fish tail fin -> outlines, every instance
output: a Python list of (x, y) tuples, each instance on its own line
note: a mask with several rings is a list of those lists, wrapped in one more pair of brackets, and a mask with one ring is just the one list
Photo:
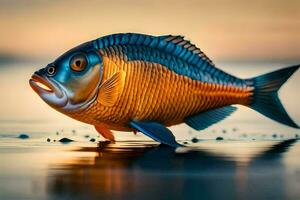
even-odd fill
[(300, 65), (296, 65), (265, 74), (246, 80), (254, 88), (254, 92), (252, 98), (252, 102), (247, 106), (255, 110), (269, 118), (274, 120), (278, 122), (294, 128), (300, 128), (289, 116), (282, 104), (278, 96), (278, 91), (281, 87), (293, 74), (293, 73), (297, 71)]

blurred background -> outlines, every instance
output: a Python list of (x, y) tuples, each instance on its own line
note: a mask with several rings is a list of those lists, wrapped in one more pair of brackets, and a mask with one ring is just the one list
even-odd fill
[[(159, 0), (143, 1), (133, 0), (111, 1), (65, 1), (29, 0), (25, 1), (11, 0), (0, 0), (0, 90), (0, 132), (16, 132), (32, 130), (36, 127), (39, 132), (45, 129), (45, 124), (60, 128), (69, 127), (89, 127), (66, 117), (47, 106), (29, 87), (28, 80), (33, 72), (51, 62), (61, 54), (73, 47), (90, 40), (109, 34), (123, 32), (133, 32), (157, 35), (170, 34), (178, 34), (183, 35), (197, 45), (215, 62), (216, 66), (239, 77), (249, 77), (291, 65), (300, 63), (300, 1), (292, 0), (283, 3), (279, 0), (247, 1), (201, 1), (197, 0), (181, 1)], [(233, 126), (240, 125), (244, 122), (249, 125), (244, 130), (255, 132), (259, 130), (276, 129), (295, 133), (295, 130), (278, 124), (247, 108), (242, 109), (223, 122), (214, 126), (221, 127), (227, 123)], [(293, 77), (280, 91), (280, 96), (289, 113), (300, 124), (299, 102), (300, 98), (298, 94), (300, 81), (298, 71)], [(193, 132), (187, 126), (183, 125), (173, 129), (179, 137), (186, 138), (186, 132)], [(34, 127), (30, 125), (26, 128), (31, 123), (35, 123)], [(261, 124), (254, 128), (255, 124)]]
[(291, 0), (284, 2), (276, 0), (244, 1), (227, 0), (223, 1), (213, 1), (190, 0), (186, 1), (170, 0), (159, 0), (143, 1), (133, 0), (111, 1), (92, 0), (88, 2), (81, 1), (35, 0), (20, 1), (16, 0), (1, 0), (0, 15), (1, 34), (0, 43), (0, 50), (3, 55), (9, 55), (21, 58), (30, 58), (51, 60), (70, 48), (83, 42), (108, 34), (120, 32), (137, 32), (157, 35), (164, 34), (182, 34), (199, 46), (214, 60), (219, 62), (227, 60), (245, 60), (249, 61), (260, 60), (299, 60), (300, 54), (300, 42), (299, 38), (300, 30), (300, 2), (296, 0)]

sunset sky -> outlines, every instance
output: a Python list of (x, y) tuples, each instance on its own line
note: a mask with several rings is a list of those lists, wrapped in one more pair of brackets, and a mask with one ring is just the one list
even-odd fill
[(165, 34), (177, 34), (184, 35), (203, 50), (208, 56), (214, 60), (300, 60), (300, 1), (296, 0), (232, 1), (171, 0), (126, 0), (116, 1), (110, 0), (72, 1), (44, 0), (40, 1), (30, 0), (23, 1), (11, 0), (0, 0), (0, 54), (9, 54), (24, 57), (31, 57), (53, 59), (65, 51), (83, 42), (108, 34), (120, 32), (135, 32), (158, 35)]

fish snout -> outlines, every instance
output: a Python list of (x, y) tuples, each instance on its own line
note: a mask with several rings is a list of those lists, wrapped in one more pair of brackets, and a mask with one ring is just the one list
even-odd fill
[(67, 98), (66, 96), (59, 86), (54, 80), (50, 80), (47, 76), (42, 75), (44, 71), (40, 70), (39, 70), (34, 73), (29, 81), (29, 83), (31, 87), (44, 101), (52, 106), (57, 107), (62, 107), (66, 105), (67, 103)]
[(29, 83), (33, 90), (39, 94), (44, 93), (52, 93), (54, 92), (52, 84), (51, 84), (44, 78), (41, 75), (40, 71), (36, 71), (32, 76), (30, 80), (29, 79)]
[(62, 92), (58, 86), (52, 81), (47, 77), (43, 75), (45, 71), (45, 68), (42, 68), (34, 73), (29, 81), (29, 83), (33, 90), (40, 95), (44, 93), (46, 93), (50, 94), (50, 93), (54, 94), (59, 97), (61, 97), (63, 96)]
[(46, 68), (42, 68), (34, 72), (34, 74), (32, 76), (36, 75), (42, 77), (46, 74)]

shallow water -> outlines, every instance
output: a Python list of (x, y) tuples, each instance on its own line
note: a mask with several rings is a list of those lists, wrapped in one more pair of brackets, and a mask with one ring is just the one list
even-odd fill
[(144, 199), (221, 199), (225, 198), (230, 199), (300, 199), (299, 185), (300, 181), (300, 164), (299, 160), (300, 144), (296, 139), (281, 141), (223, 141), (207, 140), (176, 150), (147, 141), (118, 142), (114, 144), (102, 142), (97, 143), (85, 142), (75, 142), (68, 144), (62, 144), (58, 142), (47, 142), (42, 139), (34, 139), (30, 138), (26, 140), (11, 138), (2, 138), (0, 149), (0, 194), (1, 199)]
[[(239, 107), (239, 110), (227, 119), (201, 132), (195, 131), (185, 125), (176, 126), (171, 128), (179, 142), (186, 143), (186, 147), (175, 150), (161, 146), (139, 133), (135, 136), (131, 133), (116, 133), (117, 144), (105, 143), (91, 126), (77, 122), (51, 109), (35, 95), (28, 85), (28, 80), (32, 72), (42, 65), (37, 63), (22, 67), (15, 64), (11, 65), (0, 66), (0, 114), (0, 199), (133, 199), (221, 199), (225, 198), (230, 199), (300, 199), (300, 192), (299, 188), (300, 180), (300, 143), (297, 139), (300, 135), (299, 131), (276, 123), (247, 108)], [(280, 92), (280, 97), (292, 118), (299, 124), (300, 120), (299, 105), (299, 94), (300, 74), (298, 71)], [(251, 77), (289, 64), (249, 64), (225, 64), (223, 69), (243, 77)], [(63, 138), (68, 138), (76, 141), (69, 143), (61, 143), (57, 141)], [(21, 139), (17, 137), (21, 134), (28, 135), (29, 139)], [(198, 138), (197, 144), (192, 142), (192, 138)], [(216, 141), (217, 136), (224, 140)]]

